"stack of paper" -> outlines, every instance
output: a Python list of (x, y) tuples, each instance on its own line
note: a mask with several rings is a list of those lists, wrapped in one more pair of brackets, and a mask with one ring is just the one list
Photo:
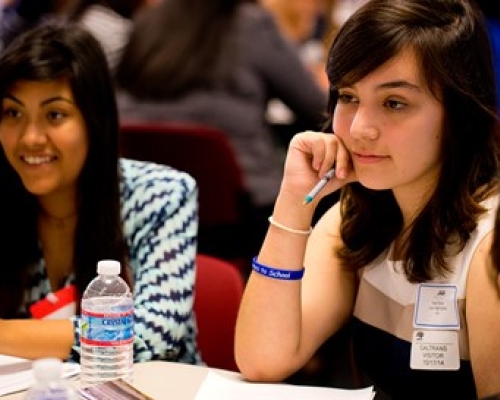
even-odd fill
[(262, 400), (302, 400), (306, 399), (311, 400), (372, 400), (375, 394), (372, 387), (361, 389), (353, 390), (283, 384), (254, 383), (246, 382), (238, 378), (227, 377), (212, 371), (210, 371), (205, 378), (196, 395), (195, 400), (253, 400), (257, 399)]
[[(32, 362), (33, 361), (21, 358), (2, 355), (0, 353), (0, 396), (28, 389), (30, 387), (35, 383), (35, 380), (32, 368)], [(64, 363), (62, 375), (66, 378), (77, 375), (80, 371), (80, 365), (75, 363)]]

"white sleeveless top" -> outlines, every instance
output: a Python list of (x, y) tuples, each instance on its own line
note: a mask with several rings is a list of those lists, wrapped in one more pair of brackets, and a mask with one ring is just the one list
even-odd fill
[[(418, 284), (409, 283), (402, 270), (401, 262), (388, 260), (389, 250), (384, 258), (382, 257), (360, 270), (360, 282), (354, 310), (354, 316), (364, 323), (384, 331), (404, 341), (411, 342), (413, 331), (413, 320)], [(445, 278), (436, 279), (427, 283), (453, 284), (457, 286), (457, 296), (460, 321), (459, 339), (460, 359), (469, 361), (469, 350), (467, 326), (465, 312), (465, 298), (467, 277), (471, 260), (480, 242), (494, 227), (496, 213), (499, 197), (494, 196), (481, 203), (488, 210), (480, 218), (477, 226), (463, 250), (458, 254), (447, 259), (451, 273)]]

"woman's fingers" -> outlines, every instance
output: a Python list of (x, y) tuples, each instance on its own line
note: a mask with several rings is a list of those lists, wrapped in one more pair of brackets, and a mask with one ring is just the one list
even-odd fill
[(356, 180), (352, 165), (350, 154), (341, 139), (332, 133), (326, 133), (310, 131), (306, 131), (298, 134), (293, 139), (288, 157), (293, 170), (303, 170), (305, 164), (309, 168), (316, 172), (317, 177), (322, 178), (333, 166), (335, 169), (335, 178), (341, 181), (340, 185), (336, 184), (333, 186), (341, 186), (345, 184)]
[(356, 180), (355, 177), (354, 171), (352, 167), (351, 156), (341, 139), (337, 138), (336, 159), (336, 178), (342, 180), (346, 180), (348, 177), (350, 182)]

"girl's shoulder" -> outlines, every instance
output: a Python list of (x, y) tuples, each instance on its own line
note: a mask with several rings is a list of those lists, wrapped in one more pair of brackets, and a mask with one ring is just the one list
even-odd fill
[(500, 197), (499, 193), (495, 193), (487, 198), (481, 202), (481, 206), (483, 207), (485, 211), (480, 217), (478, 221), (478, 225), (477, 229), (489, 231), (493, 229), (495, 219), (496, 215), (496, 211), (499, 205)]

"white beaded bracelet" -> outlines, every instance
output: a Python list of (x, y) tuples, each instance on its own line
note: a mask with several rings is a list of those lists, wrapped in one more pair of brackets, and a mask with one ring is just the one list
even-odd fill
[(312, 227), (307, 230), (300, 230), (288, 227), (274, 220), (272, 216), (269, 216), (268, 220), (270, 224), (278, 228), (291, 233), (303, 235), (309, 235), (312, 231)]

